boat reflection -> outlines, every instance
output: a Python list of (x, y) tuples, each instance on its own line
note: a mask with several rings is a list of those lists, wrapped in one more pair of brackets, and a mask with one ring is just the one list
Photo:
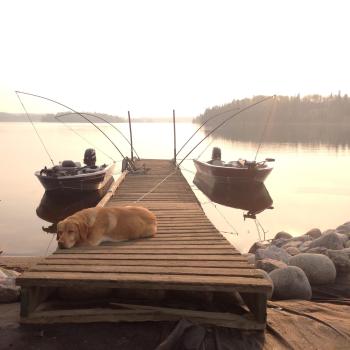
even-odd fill
[(217, 181), (214, 177), (197, 173), (193, 181), (193, 182), (198, 188), (201, 191), (213, 202), (226, 206), (246, 211), (243, 218), (250, 218), (255, 219), (256, 215), (267, 209), (273, 209), (272, 205), (273, 201), (268, 191), (263, 183), (252, 182), (242, 183), (225, 183)]
[(53, 224), (46, 227), (42, 227), (42, 230), (49, 233), (56, 233), (56, 224), (67, 217), (82, 209), (95, 206), (107, 192), (114, 181), (112, 177), (105, 186), (99, 190), (86, 192), (74, 193), (63, 193), (52, 191), (45, 191), (45, 192), (36, 211), (38, 217)]

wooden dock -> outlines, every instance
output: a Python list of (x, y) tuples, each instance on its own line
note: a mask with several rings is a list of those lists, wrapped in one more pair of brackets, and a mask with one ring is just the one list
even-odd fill
[[(95, 247), (74, 248), (65, 250), (59, 249), (20, 277), (16, 283), (22, 287), (21, 320), (25, 323), (119, 321), (174, 320), (186, 318), (199, 323), (244, 329), (265, 329), (267, 293), (272, 289), (270, 283), (222, 236), (205, 215), (190, 186), (179, 170), (176, 170), (172, 162), (164, 160), (142, 160), (137, 162), (137, 166), (145, 170), (134, 173), (123, 173), (99, 205), (106, 206), (140, 205), (148, 208), (156, 214), (158, 223), (158, 233), (154, 238), (105, 244)], [(104, 291), (103, 305), (84, 307), (65, 307), (62, 302), (53, 302), (61, 289), (84, 291), (84, 287)], [(148, 302), (132, 303), (124, 301), (136, 290), (149, 297), (153, 293), (156, 299), (148, 298)], [(185, 300), (190, 300), (195, 307), (180, 304)], [(246, 304), (237, 305), (237, 297)], [(122, 291), (126, 291), (123, 298)]]

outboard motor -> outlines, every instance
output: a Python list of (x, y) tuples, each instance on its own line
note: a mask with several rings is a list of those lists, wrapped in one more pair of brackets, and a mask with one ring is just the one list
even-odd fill
[(221, 149), (217, 147), (213, 147), (212, 154), (212, 160), (221, 160)]
[(94, 149), (90, 148), (88, 149), (86, 149), (84, 155), (84, 164), (89, 167), (95, 167), (96, 159), (96, 154)]

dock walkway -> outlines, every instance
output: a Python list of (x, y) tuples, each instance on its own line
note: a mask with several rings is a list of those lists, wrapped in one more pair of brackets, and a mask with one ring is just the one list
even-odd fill
[[(20, 277), (17, 282), (22, 288), (21, 320), (28, 323), (116, 321), (176, 320), (184, 317), (195, 322), (244, 329), (264, 329), (266, 322), (266, 310), (267, 294), (271, 289), (271, 285), (259, 271), (255, 270), (239, 252), (224, 238), (207, 218), (187, 181), (169, 160), (140, 160), (136, 165), (146, 171), (124, 174), (116, 181), (113, 190), (98, 205), (107, 206), (137, 205), (146, 207), (155, 213), (158, 223), (158, 233), (154, 238), (105, 244), (95, 247), (74, 248), (67, 250), (59, 249)], [(120, 301), (108, 303), (109, 307), (66, 309), (62, 306), (48, 309), (46, 301), (56, 293), (58, 288), (77, 288), (82, 289), (86, 287), (114, 291), (127, 290), (152, 291), (170, 293), (173, 299), (177, 292), (180, 299), (189, 294), (192, 298), (214, 295), (222, 301), (229, 299), (238, 293), (246, 305), (240, 306), (239, 311), (234, 307), (215, 308), (215, 303), (210, 305), (207, 298), (208, 307), (204, 309), (181, 307), (160, 306), (161, 302), (151, 305), (126, 303)]]

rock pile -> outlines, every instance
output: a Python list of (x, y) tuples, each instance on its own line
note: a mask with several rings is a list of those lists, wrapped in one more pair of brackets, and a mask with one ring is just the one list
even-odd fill
[(15, 280), (20, 274), (17, 272), (12, 270), (8, 270), (0, 267), (0, 303), (8, 303), (15, 302), (19, 300), (20, 292), (20, 287), (16, 286), (15, 284)]
[(339, 227), (322, 232), (317, 228), (313, 228), (301, 236), (295, 237), (288, 233), (283, 231), (277, 233), (273, 239), (267, 242), (258, 242), (253, 245), (249, 251), (250, 261), (255, 261), (256, 268), (263, 270), (268, 273), (273, 283), (274, 291), (272, 297), (275, 299), (304, 299), (309, 300), (312, 296), (312, 291), (311, 286), (323, 284), (331, 284), (335, 281), (337, 274), (346, 273), (350, 273), (350, 222), (347, 222)]

